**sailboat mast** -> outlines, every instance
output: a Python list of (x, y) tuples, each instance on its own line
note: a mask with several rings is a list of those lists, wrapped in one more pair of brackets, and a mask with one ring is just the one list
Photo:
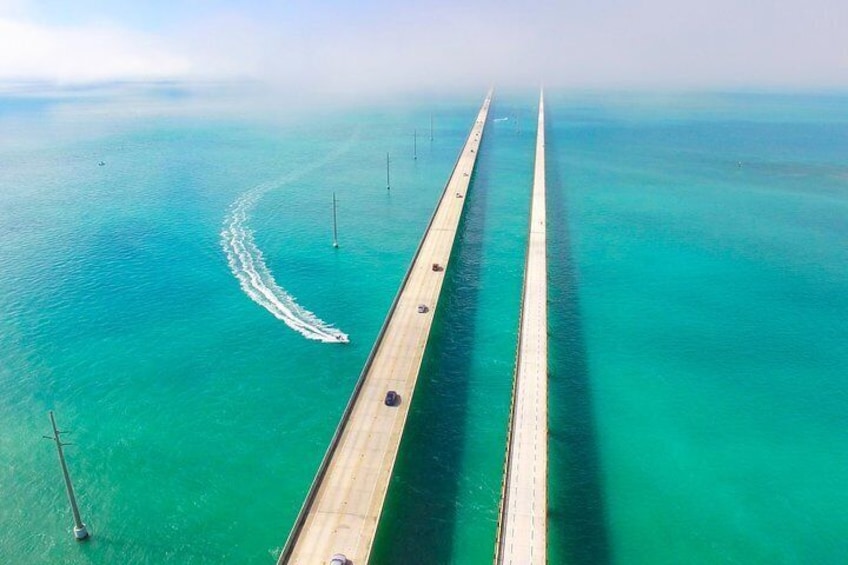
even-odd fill
[(413, 155), (414, 160), (417, 160), (417, 130), (414, 130), (414, 134), (413, 138), (414, 144), (414, 157)]
[(388, 152), (387, 151), (386, 158), (386, 178), (387, 190), (391, 189), (390, 188), (390, 157)]

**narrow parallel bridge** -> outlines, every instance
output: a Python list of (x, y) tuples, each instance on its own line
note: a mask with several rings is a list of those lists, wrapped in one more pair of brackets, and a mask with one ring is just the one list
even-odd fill
[(546, 563), (547, 495), (547, 291), (544, 95), (540, 93), (532, 199), (518, 342), (504, 474), (504, 478), (494, 562), (498, 565), (525, 565)]
[[(449, 262), (481, 140), (492, 96), (491, 89), (484, 101), (400, 288), (356, 385), (278, 561), (278, 565), (328, 563), (333, 555), (342, 554), (349, 564), (363, 565), (368, 562), (387, 490), (438, 302), (444, 278), (444, 269)], [(400, 397), (394, 406), (387, 406), (385, 401), (388, 390), (395, 390)]]

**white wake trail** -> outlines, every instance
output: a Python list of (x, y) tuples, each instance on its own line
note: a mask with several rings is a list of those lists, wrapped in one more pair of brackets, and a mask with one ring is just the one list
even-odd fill
[(248, 296), (292, 329), (309, 339), (330, 343), (346, 343), (350, 340), (347, 334), (318, 318), (315, 314), (299, 305), (294, 297), (278, 284), (264, 260), (263, 253), (255, 243), (254, 234), (248, 224), (252, 210), (264, 194), (294, 179), (289, 179), (259, 185), (241, 195), (230, 207), (225, 219), (221, 235), (221, 243), (231, 270), (239, 281), (241, 287)]

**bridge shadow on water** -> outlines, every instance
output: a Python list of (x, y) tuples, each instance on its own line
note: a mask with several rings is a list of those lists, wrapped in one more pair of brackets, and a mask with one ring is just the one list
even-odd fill
[[(572, 248), (566, 188), (557, 158), (561, 151), (549, 125), (546, 132), (546, 169), (548, 228), (549, 314), (549, 531), (549, 561), (581, 565), (604, 565), (612, 562), (612, 553), (608, 531), (602, 474), (586, 346), (580, 308), (578, 275)], [(553, 123), (553, 114), (546, 106), (546, 122)]]
[(435, 564), (452, 562), (454, 533), (457, 527), (456, 507), (465, 442), (469, 387), (468, 378), (471, 370), (478, 305), (486, 210), (487, 164), (487, 151), (480, 151), (464, 215), (457, 236), (450, 266), (447, 270), (439, 305), (415, 393), (374, 545), (370, 562), (374, 564), (407, 563)]

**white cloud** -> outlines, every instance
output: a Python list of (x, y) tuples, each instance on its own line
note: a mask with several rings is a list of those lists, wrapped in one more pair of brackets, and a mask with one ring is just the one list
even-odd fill
[(191, 71), (191, 62), (185, 57), (171, 52), (154, 37), (131, 31), (109, 23), (96, 23), (73, 27), (43, 26), (6, 17), (0, 19), (0, 79), (13, 80), (51, 80), (61, 82), (90, 82), (108, 80), (155, 78), (172, 78), (185, 75)]
[(0, 0), (0, 17), (5, 16), (18, 16), (24, 13), (29, 3), (29, 0)]

